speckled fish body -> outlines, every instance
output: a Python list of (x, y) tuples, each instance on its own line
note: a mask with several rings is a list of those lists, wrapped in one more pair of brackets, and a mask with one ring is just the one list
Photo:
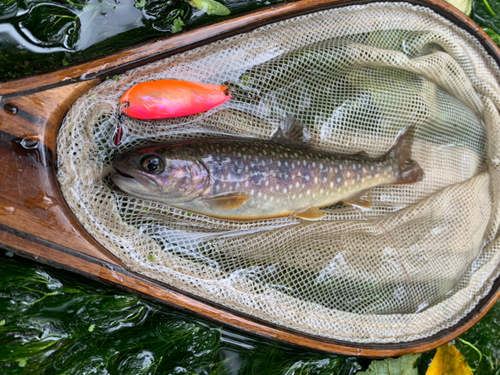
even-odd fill
[(183, 142), (173, 145), (162, 145), (136, 149), (119, 156), (113, 164), (118, 173), (112, 177), (117, 186), (132, 195), (164, 202), (185, 210), (228, 219), (256, 219), (288, 215), (293, 215), (307, 219), (318, 219), (325, 215), (317, 208), (328, 206), (341, 201), (349, 201), (364, 191), (379, 185), (418, 182), (423, 176), (423, 172), (415, 161), (410, 159), (410, 144), (406, 131), (401, 133), (393, 148), (384, 157), (374, 158), (358, 155), (338, 155), (270, 142), (257, 142), (242, 140), (196, 141)]
[(222, 104), (230, 100), (231, 96), (227, 86), (223, 86), (177, 80), (157, 80), (140, 83), (127, 90), (120, 99), (121, 110), (126, 115), (134, 118), (147, 120), (168, 118), (186, 116), (206, 111)]

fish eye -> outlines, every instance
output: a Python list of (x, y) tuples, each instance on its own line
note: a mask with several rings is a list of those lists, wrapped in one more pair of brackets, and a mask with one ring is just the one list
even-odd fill
[(162, 160), (159, 157), (155, 156), (148, 156), (142, 160), (142, 166), (146, 172), (155, 173), (160, 173), (162, 172), (164, 168)]

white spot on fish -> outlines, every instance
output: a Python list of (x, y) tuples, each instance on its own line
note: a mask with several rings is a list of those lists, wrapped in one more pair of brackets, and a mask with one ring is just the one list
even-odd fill
[(246, 180), (245, 185), (245, 187), (248, 187), (249, 186), (249, 182), (250, 181)]
[(341, 183), (341, 179), (339, 176), (337, 179), (337, 183)]
[(318, 182), (318, 178), (316, 177), (314, 177), (314, 183), (317, 184)]
[(341, 165), (340, 163), (339, 168), (342, 172), (343, 168), (342, 163)]
[(304, 179), (307, 181), (311, 180), (310, 179), (310, 178), (307, 174), (305, 177), (304, 175)]
[(324, 177), (323, 179), (323, 183), (325, 183), (326, 185), (327, 181), (327, 177)]
[(333, 188), (334, 184), (333, 182), (330, 182), (330, 188)]
[(269, 200), (271, 203), (274, 199), (274, 196), (270, 196)]
[(307, 163), (304, 159), (303, 162), (303, 166), (307, 166)]
[(219, 192), (221, 188), (220, 184), (217, 184), (215, 188), (216, 188), (216, 192)]
[(374, 166), (370, 166), (370, 170), (373, 171), (374, 170)]
[(300, 187), (300, 183), (298, 182), (296, 182), (295, 187), (298, 188)]
[(352, 173), (348, 171), (347, 173), (346, 171), (346, 177), (349, 178), (351, 174)]
[(240, 186), (240, 182), (237, 182), (235, 186), (237, 188), (241, 187)]
[(268, 186), (269, 185), (269, 181), (267, 179), (265, 182), (265, 186)]
[(278, 161), (277, 165), (278, 163), (278, 167), (281, 167), (281, 161)]
[(284, 192), (286, 195), (287, 191), (287, 188), (284, 188), (283, 190), (283, 194)]
[(311, 191), (309, 188), (306, 193), (308, 195), (310, 195)]
[(262, 193), (259, 191), (257, 195), (259, 198), (262, 196)]
[(291, 167), (294, 168), (295, 168), (295, 164), (296, 163), (292, 162)]
[(280, 186), (278, 183), (276, 186), (276, 190), (279, 191)]
[(348, 182), (346, 179), (344, 182), (344, 186), (348, 186)]
[(319, 165), (319, 169), (323, 170), (321, 169), (323, 169), (323, 165), (321, 162)]
[(250, 192), (250, 196), (251, 194), (253, 197), (254, 193), (254, 189), (253, 188)]
[(312, 167), (316, 167), (316, 163), (314, 161), (312, 164)]

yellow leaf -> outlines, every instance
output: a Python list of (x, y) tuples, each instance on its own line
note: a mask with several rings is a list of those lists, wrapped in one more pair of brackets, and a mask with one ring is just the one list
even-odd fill
[(425, 375), (472, 375), (472, 372), (464, 357), (463, 357), (453, 344), (445, 344), (437, 349), (436, 353), (430, 366)]

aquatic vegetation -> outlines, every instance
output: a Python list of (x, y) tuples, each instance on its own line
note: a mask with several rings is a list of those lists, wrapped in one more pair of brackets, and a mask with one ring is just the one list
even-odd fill
[(44, 374), (54, 371), (66, 374), (108, 373), (113, 374), (283, 374), (352, 374), (361, 368), (356, 359), (313, 352), (234, 332), (218, 325), (201, 320), (93, 281), (16, 257), (6, 257), (2, 254), (0, 258), (0, 373), (17, 374)]
[[(258, 374), (265, 375), (288, 374), (324, 374), (349, 375), (359, 373), (364, 369), (366, 374), (376, 374), (397, 364), (407, 364), (408, 373), (426, 374), (436, 351), (381, 361), (340, 356), (306, 350), (241, 333), (199, 319), (73, 274), (2, 253), (0, 259), (0, 373), (17, 374), (45, 374), (54, 371), (63, 374), (119, 373), (128, 374)], [(471, 366), (475, 374), (500, 374), (500, 325), (497, 318), (500, 312), (499, 303), (479, 323), (455, 341), (455, 345)]]
[(63, 0), (55, 2), (45, 2), (21, 0), (5, 0), (0, 3), (0, 21), (3, 25), (0, 41), (0, 80), (16, 78), (26, 75), (45, 72), (90, 59), (161, 36), (177, 33), (187, 28), (216, 20), (231, 14), (235, 14), (274, 3), (284, 2), (283, 0), (263, 1), (215, 0), (120, 0)]

